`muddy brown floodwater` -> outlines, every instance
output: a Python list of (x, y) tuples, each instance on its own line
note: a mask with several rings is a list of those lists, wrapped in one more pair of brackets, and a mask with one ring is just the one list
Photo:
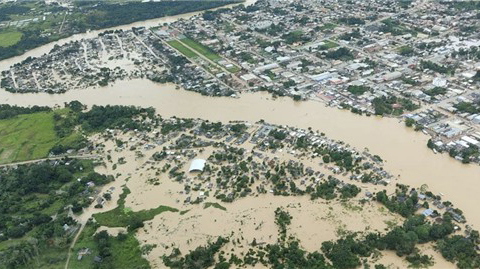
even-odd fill
[[(203, 12), (203, 10), (171, 16), (167, 16), (159, 18), (136, 22), (129, 24), (121, 25), (114, 27), (90, 31), (89, 32), (76, 34), (44, 45), (28, 51), (21, 55), (0, 61), (0, 71), (8, 70), (11, 65), (18, 63), (29, 57), (38, 57), (48, 53), (56, 45), (60, 46), (73, 41), (77, 41), (86, 38), (92, 38), (97, 37), (98, 34), (108, 30), (129, 30), (133, 27), (155, 27), (167, 23), (171, 23), (183, 19), (188, 19)], [(240, 4), (247, 6), (254, 4), (257, 0), (247, 0)], [(232, 4), (210, 10), (215, 10), (221, 8), (230, 8), (239, 4)]]
[(391, 183), (399, 182), (419, 187), (423, 184), (427, 184), (431, 192), (445, 194), (444, 199), (449, 200), (457, 207), (464, 211), (468, 221), (476, 228), (480, 227), (480, 216), (476, 207), (480, 202), (480, 195), (476, 195), (480, 187), (480, 167), (475, 165), (464, 165), (445, 154), (434, 154), (426, 146), (428, 136), (405, 127), (397, 119), (361, 116), (334, 108), (327, 107), (322, 103), (313, 101), (295, 102), (288, 98), (272, 99), (269, 95), (260, 93), (246, 93), (237, 98), (208, 97), (192, 92), (177, 90), (173, 84), (158, 84), (145, 80), (132, 80), (117, 83), (110, 87), (71, 91), (61, 95), (37, 94), (16, 94), (0, 91), (0, 103), (23, 105), (61, 105), (65, 102), (76, 100), (88, 105), (133, 105), (156, 108), (157, 112), (165, 117), (175, 116), (179, 117), (198, 118), (225, 122), (236, 120), (255, 122), (262, 119), (270, 123), (306, 128), (310, 127), (325, 133), (332, 138), (342, 140), (358, 149), (368, 148), (372, 154), (379, 154), (386, 162), (385, 169), (395, 175), (400, 175), (399, 180)]

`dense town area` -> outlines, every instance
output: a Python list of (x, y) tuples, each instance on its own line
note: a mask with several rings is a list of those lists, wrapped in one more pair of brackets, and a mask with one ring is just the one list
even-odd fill
[(366, 1), (300, 0), (194, 1), (83, 1), (61, 0), (38, 1), (0, 0), (0, 269), (148, 269), (152, 268), (197, 269), (271, 268), (278, 269), (370, 269), (435, 268), (480, 269), (479, 199), (480, 176), (480, 2), (419, 0), (370, 0)]
[[(248, 268), (258, 265), (274, 268), (285, 263), (299, 269), (314, 263), (314, 268), (354, 268), (371, 265), (378, 269), (408, 266), (451, 266), (455, 264), (460, 268), (475, 268), (480, 262), (478, 251), (479, 235), (468, 223), (462, 211), (440, 194), (432, 193), (426, 185), (410, 187), (399, 183), (396, 177), (385, 171), (383, 158), (368, 151), (355, 149), (341, 141), (334, 140), (317, 131), (270, 124), (263, 121), (255, 123), (237, 121), (228, 123), (212, 122), (200, 119), (162, 118), (152, 109), (118, 106), (95, 106), (89, 109), (75, 100), (61, 109), (2, 107), (2, 118), (29, 117), (49, 113), (59, 136), (68, 136), (81, 130), (86, 139), (78, 147), (64, 146), (63, 150), (54, 146), (50, 151), (50, 159), (4, 166), (0, 175), (5, 181), (1, 188), (0, 256), (3, 268), (95, 268)], [(65, 152), (72, 156), (54, 160)], [(310, 234), (323, 226), (314, 238)], [(251, 202), (261, 206), (252, 207)], [(194, 227), (195, 232), (186, 232)], [(93, 160), (78, 158), (84, 156)]]
[(74, 89), (108, 85), (118, 80), (138, 78), (146, 78), (156, 82), (173, 82), (185, 89), (211, 96), (236, 96), (246, 91), (267, 91), (276, 96), (290, 96), (296, 100), (319, 100), (329, 105), (361, 114), (401, 116), (406, 124), (431, 135), (429, 146), (435, 152), (447, 152), (453, 157), (466, 163), (480, 161), (480, 95), (477, 89), (480, 77), (478, 59), (477, 5), (434, 1), (398, 2), (370, 1), (361, 5), (349, 2), (311, 1), (260, 1), (251, 6), (212, 11), (170, 24), (148, 29), (140, 28), (104, 32), (96, 38), (80, 40), (56, 47), (48, 54), (38, 58), (30, 58), (2, 73), (2, 87), (13, 92), (39, 92), (60, 93)]
[(224, 6), (237, 2), (233, 1), (198, 1), (192, 6), (189, 1), (176, 2), (164, 1), (154, 3), (117, 0), (96, 2), (89, 1), (56, 0), (34, 1), (0, 0), (0, 60), (20, 55), (28, 51), (57, 40), (67, 38), (73, 35), (97, 29), (102, 29), (152, 19)]

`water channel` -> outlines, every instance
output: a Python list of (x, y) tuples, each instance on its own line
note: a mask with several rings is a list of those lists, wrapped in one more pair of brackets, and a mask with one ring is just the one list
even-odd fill
[[(480, 165), (464, 165), (445, 154), (435, 154), (426, 147), (428, 137), (422, 133), (407, 128), (397, 119), (361, 116), (334, 108), (327, 107), (323, 104), (315, 101), (295, 102), (288, 98), (273, 99), (268, 95), (260, 93), (251, 93), (243, 94), (238, 98), (207, 97), (196, 93), (179, 90), (172, 84), (161, 85), (145, 80), (120, 81), (112, 86), (82, 90), (69, 91), (65, 94), (51, 95), (43, 93), (13, 94), (0, 89), (0, 103), (25, 106), (32, 105), (62, 105), (66, 102), (77, 100), (87, 105), (135, 105), (145, 107), (153, 107), (164, 117), (172, 116), (205, 119), (226, 122), (233, 120), (257, 121), (261, 119), (271, 123), (306, 128), (310, 127), (325, 133), (332, 138), (342, 140), (360, 150), (366, 147), (374, 154), (380, 155), (386, 162), (385, 168), (394, 175), (400, 175), (398, 182), (418, 187), (426, 183), (430, 191), (444, 194), (446, 200), (450, 200), (457, 207), (463, 210), (470, 224), (478, 229), (480, 225), (480, 215), (476, 206), (480, 204), (480, 195), (476, 195), (480, 187)], [(0, 70), (5, 70), (11, 65), (19, 62), (29, 56), (39, 56), (49, 51), (56, 44), (60, 45), (70, 41), (96, 36), (101, 30), (73, 36), (32, 50), (23, 55), (5, 60), (0, 62)], [(193, 13), (157, 19), (121, 26), (113, 29), (128, 29), (134, 26), (152, 26), (194, 16), (197, 12)], [(252, 4), (255, 0), (246, 2)]]

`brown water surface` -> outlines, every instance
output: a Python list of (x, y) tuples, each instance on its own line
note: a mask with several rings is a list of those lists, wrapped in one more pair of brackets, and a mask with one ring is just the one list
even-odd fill
[(480, 216), (476, 207), (480, 202), (480, 195), (476, 194), (480, 187), (480, 167), (475, 165), (464, 165), (445, 154), (435, 154), (426, 147), (428, 136), (407, 128), (397, 119), (361, 116), (334, 108), (327, 107), (323, 104), (315, 101), (295, 102), (288, 98), (272, 99), (268, 94), (256, 93), (243, 94), (240, 98), (205, 97), (193, 92), (177, 90), (173, 84), (159, 85), (146, 80), (120, 81), (111, 87), (71, 91), (61, 95), (37, 94), (16, 94), (0, 91), (0, 102), (19, 105), (61, 105), (65, 102), (76, 100), (88, 105), (135, 105), (145, 107), (153, 106), (164, 118), (173, 116), (205, 119), (224, 122), (239, 120), (254, 122), (262, 119), (271, 123), (306, 128), (310, 127), (325, 133), (332, 138), (342, 140), (358, 149), (368, 148), (372, 154), (379, 154), (386, 162), (385, 169), (395, 175), (401, 175), (399, 182), (416, 186), (427, 184), (431, 191), (444, 194), (445, 198), (464, 211), (470, 223), (480, 228)]

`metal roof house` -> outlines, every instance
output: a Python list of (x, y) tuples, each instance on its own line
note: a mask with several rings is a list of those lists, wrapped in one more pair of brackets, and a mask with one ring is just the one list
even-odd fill
[(422, 214), (426, 217), (427, 217), (433, 214), (433, 210), (431, 209), (427, 209), (423, 211)]
[(204, 171), (203, 170), (205, 166), (206, 160), (202, 159), (196, 159), (194, 160), (193, 160), (190, 166), (189, 171), (189, 172), (202, 171)]

